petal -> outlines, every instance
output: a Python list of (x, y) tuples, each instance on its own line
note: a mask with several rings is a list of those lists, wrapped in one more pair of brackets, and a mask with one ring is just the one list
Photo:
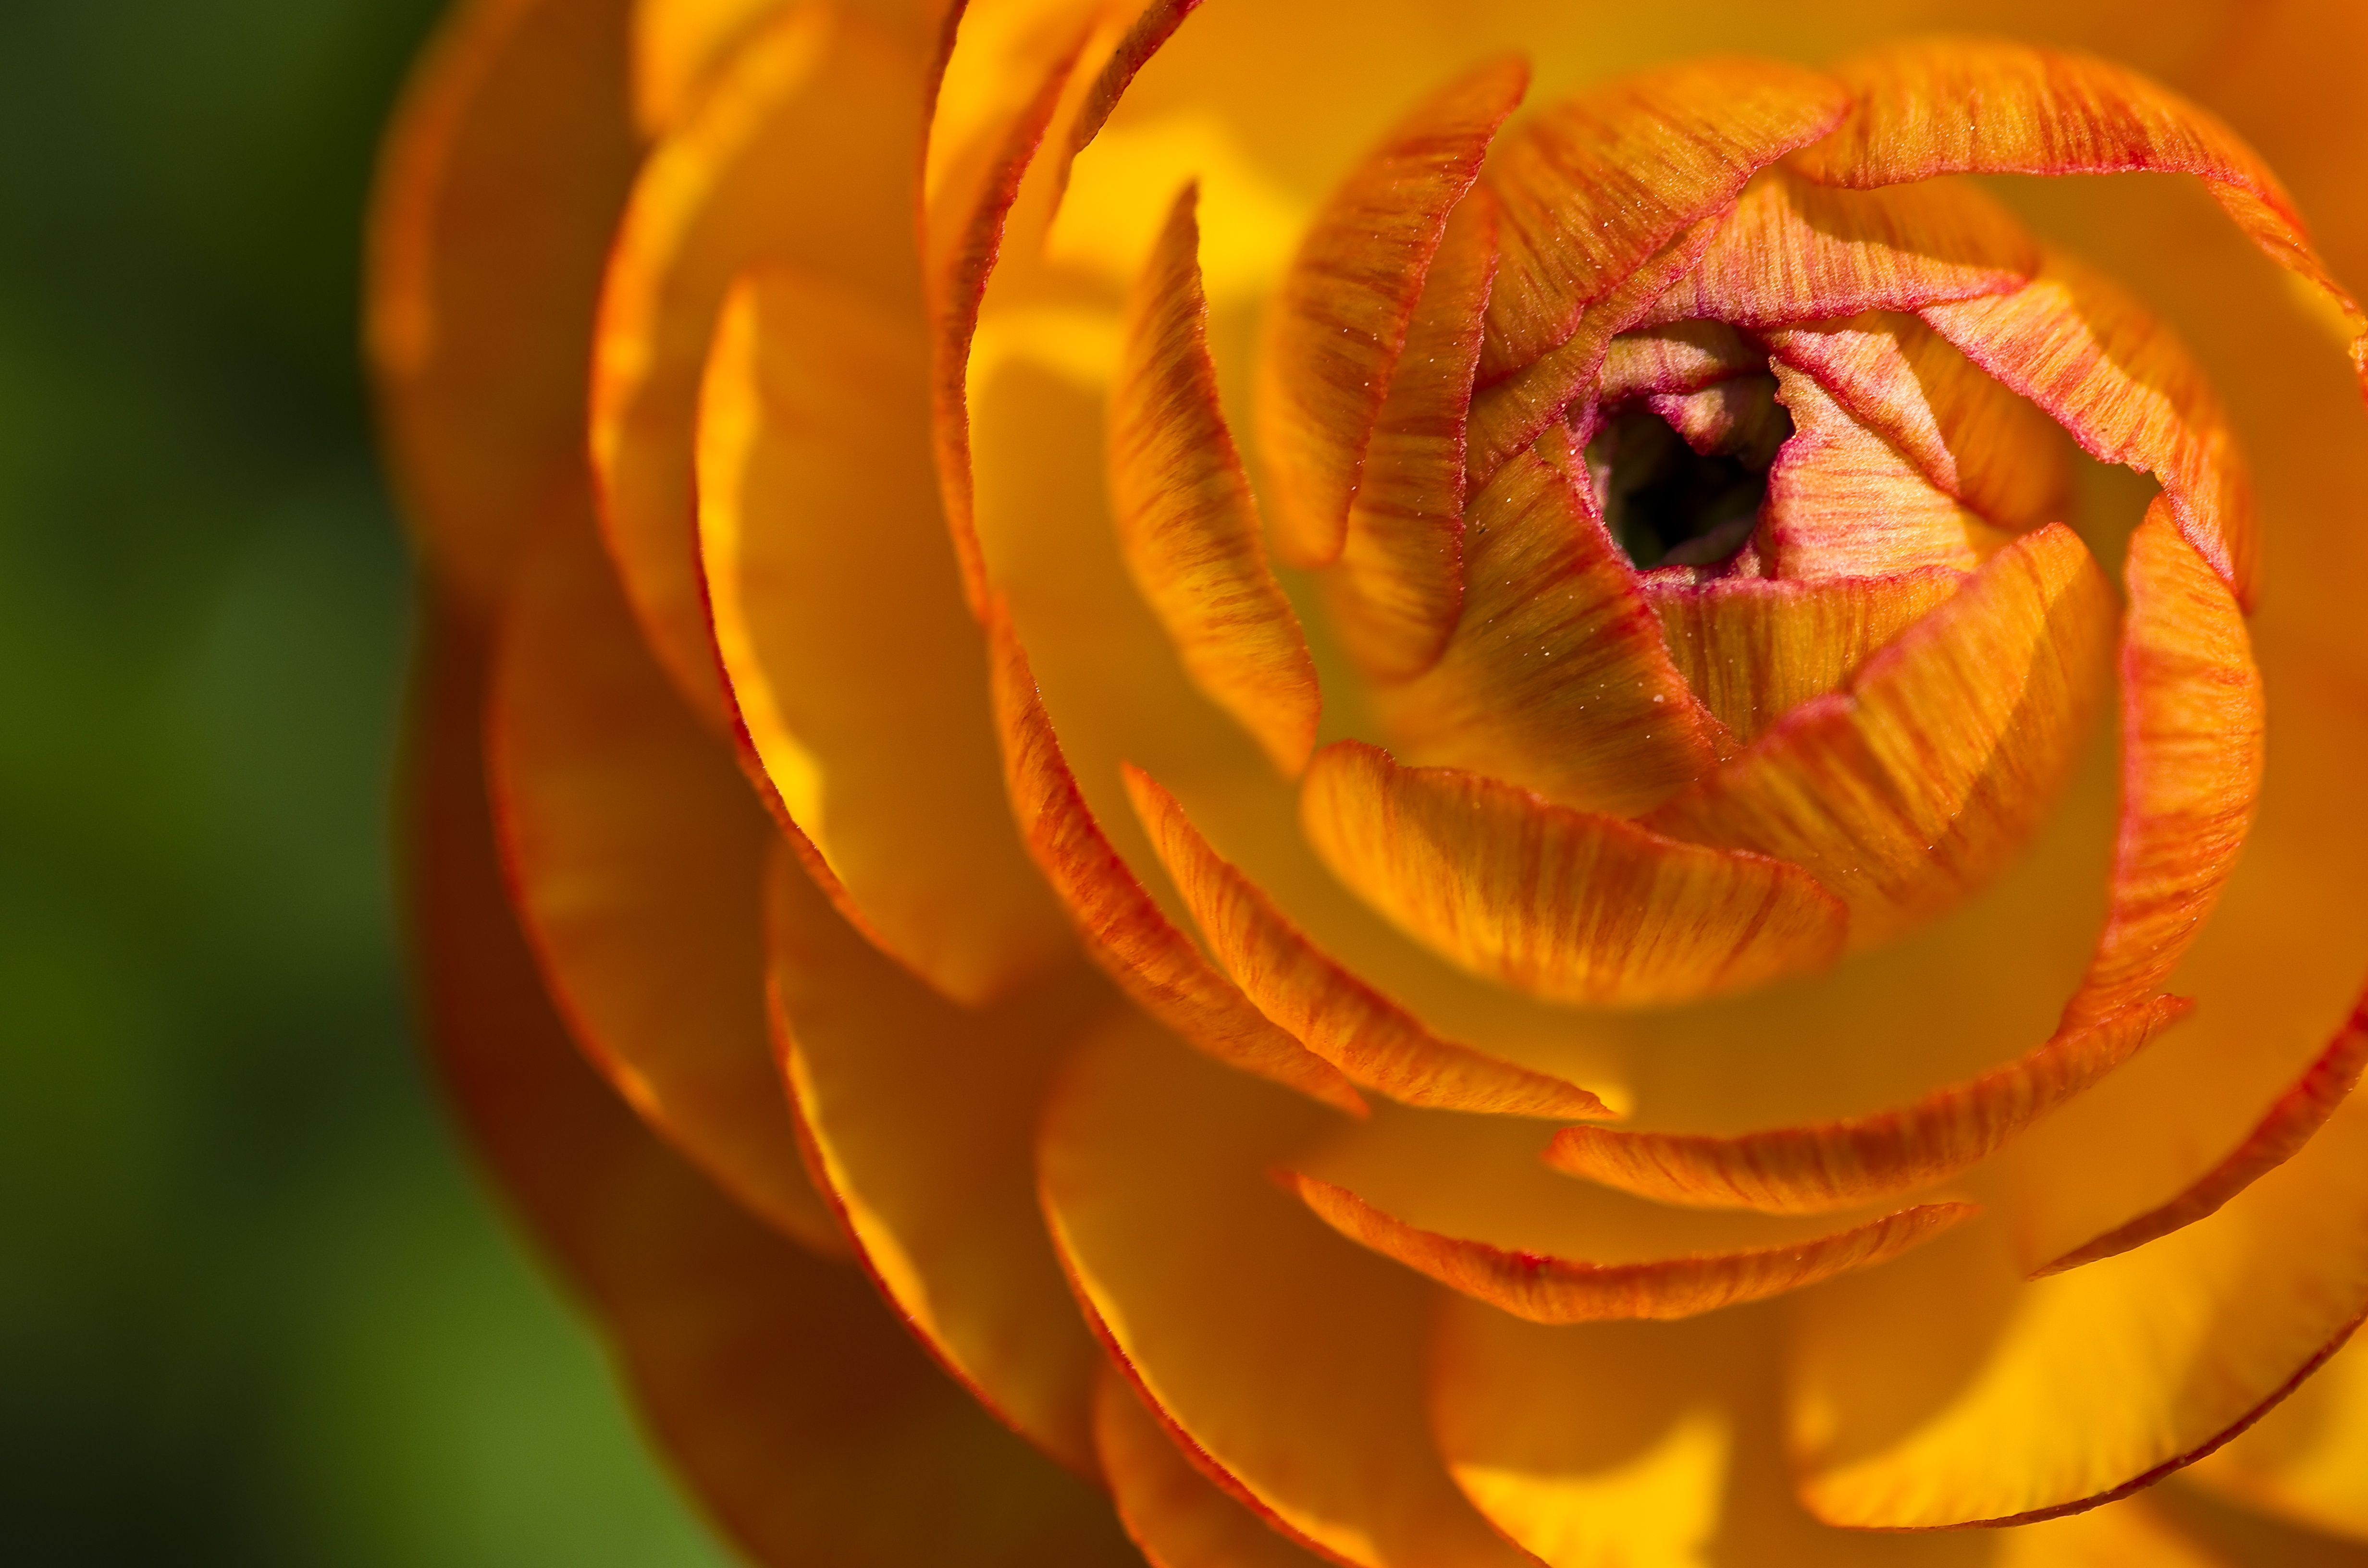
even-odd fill
[(1563, 1324), (1617, 1319), (1677, 1319), (1783, 1294), (1839, 1275), (1878, 1265), (1926, 1242), (1980, 1211), (1973, 1204), (1943, 1203), (1913, 1208), (1823, 1237), (1769, 1249), (1611, 1265), (1520, 1252), (1421, 1230), (1372, 1207), (1347, 1188), (1295, 1173), (1289, 1178), (1310, 1208), (1342, 1234), (1467, 1295), (1533, 1323)]
[(1793, 165), (1813, 178), (1862, 188), (1957, 172), (2060, 175), (2172, 170), (2199, 176), (2229, 216), (2264, 252), (2322, 292), (2347, 319), (2355, 362), (2368, 377), (2368, 320), (2324, 269), (2293, 201), (2265, 163), (2217, 118), (2135, 73), (2092, 56), (1994, 39), (1928, 38), (1893, 43), (1840, 62), (1833, 71), (1860, 96), (1852, 114), (1830, 138), (1796, 154)]
[(590, 322), (607, 247), (641, 152), (629, 118), (626, 0), (543, 1), (456, 9), (405, 92), (383, 153), (370, 222), (367, 338), (388, 455), (429, 564), (459, 611), (480, 620), (495, 613), (518, 532), (556, 478), (580, 464)]
[(1304, 767), (1321, 713), (1321, 695), (1301, 624), (1267, 562), (1255, 500), (1222, 411), (1206, 338), (1207, 304), (1199, 268), (1198, 186), (1180, 193), (1150, 261), (1132, 290), (1110, 410), (1109, 470), (1114, 520), (1131, 574), (1177, 647), (1196, 685), (1257, 737), (1281, 772), (1293, 777)]
[(1773, 62), (1713, 58), (1658, 68), (1555, 103), (1509, 138), (1487, 175), (1504, 205), (1503, 255), (1479, 374), (1484, 385), (1530, 364), (1573, 335), (1583, 312), (1690, 225), (1726, 206), (1758, 170), (1832, 130), (1848, 109), (1847, 93), (1832, 79)]
[(1742, 741), (1754, 739), (1797, 705), (1838, 689), (1875, 653), (1933, 608), (1953, 596), (1964, 579), (1958, 572), (1937, 567), (1883, 575), (1816, 580), (1729, 577), (1692, 584), (1647, 576), (1645, 596), (1661, 619), (1664, 638), (1678, 670), (1716, 720)]
[(1412, 1275), (1330, 1234), (1263, 1174), (1330, 1120), (1305, 1102), (1213, 1067), (1128, 1015), (1071, 1061), (1045, 1109), (1038, 1165), (1047, 1216), (1076, 1289), (1137, 1389), (1195, 1448), (1201, 1465), (1300, 1540), (1362, 1568), (1508, 1568), (1519, 1560), (1455, 1493), (1431, 1448), (1422, 1405), (1421, 1349), (1433, 1293)]
[(1325, 581), (1334, 629), (1369, 678), (1385, 681), (1410, 678), (1438, 662), (1464, 604), (1463, 540), (1466, 476), (1466, 426), (1485, 308), (1497, 266), (1496, 199), (1485, 188), (1468, 195), (1452, 216), (1408, 329), (1406, 343), (1377, 419), (1338, 561)]
[(1141, 769), (1127, 768), (1129, 791), (1159, 854), (1215, 955), (1263, 1013), (1357, 1083), (1410, 1105), (1512, 1115), (1588, 1119), (1611, 1114), (1592, 1093), (1564, 1081), (1514, 1065), (1436, 1036), (1402, 1007), (1322, 952), (1258, 889), (1210, 846), (1172, 796)]
[(632, 97), (635, 120), (646, 136), (656, 137), (683, 118), (727, 64), (732, 54), (780, 0), (643, 0), (632, 8)]
[(695, 424), (700, 377), (721, 307), (734, 278), (752, 266), (783, 263), (872, 296), (892, 312), (918, 312), (909, 191), (922, 79), (919, 51), (911, 41), (860, 16), (818, 5), (790, 7), (751, 37), (687, 119), (656, 145), (637, 183), (612, 252), (596, 335), (589, 436), (607, 535), (636, 611), (663, 665), (701, 716), (722, 726), (725, 709), (700, 587), (695, 534)]
[(1598, 519), (1583, 512), (1574, 476), (1580, 471), (1566, 431), (1554, 431), (1507, 466), (1473, 498), (1467, 517), (1467, 603), (1440, 663), (1416, 680), (1372, 692), (1375, 706), (1391, 733), (1421, 760), (1483, 770), (1574, 806), (1628, 814), (1656, 803), (1713, 763), (1720, 737), (1675, 668), (1628, 563)]
[(1003, 736), (1008, 786), (1023, 833), (1044, 875), (1065, 903), (1090, 952), (1143, 1007), (1209, 1054), (1354, 1114), (1364, 1103), (1340, 1072), (1268, 1020), (1169, 921), (1110, 844), (1087, 806), (1044, 710), (1024, 653), (1000, 610), (989, 623), (996, 710)]
[[(928, 1362), (858, 1274), (804, 1254), (759, 1226), (660, 1145), (583, 1064), (552, 1010), (502, 896), (477, 753), (480, 667), (449, 614), (430, 604), (407, 779), (413, 932), (420, 963), (423, 1020), (439, 1074), (480, 1156), (530, 1235), (597, 1314), (648, 1431), (703, 1508), (755, 1562), (859, 1562), (894, 1568), (1007, 1561), (1119, 1565), (1131, 1559), (1101, 1498), (997, 1426)], [(929, 1507), (910, 1506), (916, 1472), (933, 1477)]]
[(1923, 318), (1980, 368), (2056, 418), (2092, 457), (2153, 473), (2169, 495), (2182, 532), (2249, 607), (2257, 567), (2258, 538), (2249, 483), (2218, 395), (2183, 346), (2115, 284), (2061, 254), (2051, 252), (2039, 278), (2011, 295), (1927, 307)]
[(1606, 345), (1599, 390), (1601, 402), (1611, 403), (1650, 394), (1679, 394), (1695, 392), (1734, 378), (1765, 372), (1768, 356), (1733, 326), (1722, 321), (1693, 320), (1625, 331)]
[(1718, 772), (1644, 820), (1656, 834), (1772, 856), (1805, 869), (1850, 906), (1852, 947), (1871, 947), (1988, 881), (2024, 844), (2068, 781), (2107, 678), (2106, 654), (2114, 610), (2111, 591), (2078, 537), (2054, 524), (2009, 544), (1964, 586), (1869, 663), (1846, 690), (1795, 710)]
[(1547, 1162), (1562, 1171), (1663, 1202), (1792, 1213), (1824, 1212), (1888, 1200), (1956, 1176), (1998, 1151), (2034, 1121), (2119, 1065), (2187, 1009), (2186, 1002), (2165, 997), (2062, 1034), (2014, 1062), (1896, 1110), (1845, 1120), (1725, 1137), (1576, 1127), (1560, 1130), (1549, 1149)]
[(2368, 1471), (2368, 1341), (2354, 1337), (2288, 1399), (2235, 1441), (2198, 1463), (2186, 1478), (2204, 1489), (2254, 1509), (2355, 1542), (2368, 1542), (2368, 1497), (2359, 1482)]
[(1190, 1440), (1171, 1433), (1121, 1372), (1106, 1367), (1097, 1386), (1094, 1415), (1097, 1449), (1123, 1527), (1155, 1568), (1313, 1568), (1325, 1561), (1274, 1529), (1248, 1505), (1229, 1494), (1218, 1482), (1203, 1474), (1186, 1455)]
[(2087, 976), (2066, 1011), (2068, 1021), (2094, 1018), (2126, 1006), (2163, 983), (2210, 916), (2248, 834), (2260, 791), (2265, 743), (2262, 684), (2241, 613), (2229, 588), (2176, 530), (2168, 502), (2158, 495), (2130, 540), (2124, 572), (2130, 600), (2122, 646), (2123, 794), (2108, 921)]
[(1051, 1072), (1092, 1017), (1114, 1000), (1081, 961), (1026, 994), (985, 1012), (960, 1008), (920, 984), (862, 940), (786, 852), (775, 855), (766, 887), (768, 982), (801, 1130), (831, 1199), (869, 1271), (927, 1347), (991, 1410), (1074, 1471), (1095, 1475), (1089, 1399), (1099, 1355), (1066, 1292), (1034, 1199), (1032, 1148), (1035, 1119)]
[(582, 483), (522, 544), (495, 654), (485, 718), (490, 784), (520, 916), (553, 999), (590, 1058), (631, 1106), (723, 1188), (783, 1233), (824, 1253), (845, 1254), (845, 1238), (804, 1172), (763, 1021), (760, 874), (771, 831), (726, 747), (693, 721), (649, 657), (598, 540)]
[(1333, 561), (1343, 548), (1349, 509), (1411, 319), (1452, 209), (1471, 187), (1497, 128), (1520, 100), (1530, 79), (1526, 59), (1510, 57), (1489, 62), (1443, 88), (1400, 121), (1336, 190), (1319, 211), (1269, 309), (1259, 361), (1258, 439), (1272, 494), (1276, 544), (1284, 560), (1307, 567)]
[(1911, 310), (1933, 301), (1999, 294), (2020, 288), (2040, 264), (2037, 243), (2006, 209), (1971, 186), (1942, 181), (1874, 191), (1847, 191), (1813, 184), (1779, 166), (1754, 176), (1694, 269), (1665, 291), (1646, 313), (1645, 325), (1704, 317), (1753, 327), (1777, 326), (1874, 310)]
[(1830, 961), (1843, 941), (1845, 924), (1838, 903), (1800, 869), (1758, 856), (1684, 845), (1618, 819), (1564, 808), (1485, 776), (1448, 769), (1402, 768), (1383, 750), (1345, 741), (1318, 753), (1303, 790), (1303, 818), (1309, 838), (1336, 875), (1403, 929), (1466, 969), (1555, 1001), (1632, 1006), (1738, 990)]

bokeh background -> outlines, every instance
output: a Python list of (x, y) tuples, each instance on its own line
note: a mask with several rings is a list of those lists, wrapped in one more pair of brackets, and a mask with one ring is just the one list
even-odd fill
[(415, 1053), (390, 902), (387, 785), (407, 636), (407, 558), (375, 464), (355, 334), (359, 233), (378, 130), (438, 0), (0, 0), (0, 1559), (29, 1565), (690, 1568), (724, 1561), (644, 1455), (593, 1341), (483, 1198)]

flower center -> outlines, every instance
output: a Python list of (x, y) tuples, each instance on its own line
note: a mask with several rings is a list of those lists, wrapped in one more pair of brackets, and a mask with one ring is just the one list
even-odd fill
[(1706, 428), (1691, 420), (1685, 433), (1648, 403), (1634, 403), (1615, 412), (1587, 447), (1588, 468), (1601, 503), (1605, 525), (1634, 567), (1710, 566), (1730, 559), (1750, 539), (1768, 493), (1769, 471), (1778, 449), (1794, 432), (1791, 416), (1776, 400), (1774, 379), (1759, 375), (1726, 384), (1721, 420)]

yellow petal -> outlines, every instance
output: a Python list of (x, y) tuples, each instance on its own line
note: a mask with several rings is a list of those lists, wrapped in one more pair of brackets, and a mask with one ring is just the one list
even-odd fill
[(1198, 263), (1197, 185), (1178, 196), (1152, 257), (1132, 290), (1110, 412), (1110, 475), (1114, 519), (1129, 568), (1198, 686), (1257, 737), (1281, 772), (1295, 777), (1312, 748), (1322, 705), (1315, 672), (1299, 620), (1267, 563), (1255, 499), (1224, 416), (1206, 339), (1206, 304)]
[(635, 119), (645, 137), (656, 138), (679, 120), (727, 65), (732, 53), (781, 0), (638, 0), (632, 9), (632, 97)]
[(699, 544), (713, 632), (735, 716), (789, 828), (809, 843), (839, 904), (878, 944), (956, 1001), (985, 1005), (1026, 984), (1075, 954), (1074, 937), (1011, 824), (985, 689), (984, 639), (966, 610), (929, 464), (925, 347), (920, 325), (844, 287), (800, 272), (766, 271), (746, 278), (724, 312), (705, 381), (700, 428)]
[(1310, 839), (1335, 874), (1407, 933), (1469, 970), (1555, 1001), (1625, 1006), (1691, 999), (1748, 987), (1828, 963), (1845, 937), (1839, 903), (1801, 869), (1762, 857), (1679, 843), (1616, 818), (1570, 810), (1483, 775), (1447, 769), (1403, 768), (1377, 747), (1344, 741), (1319, 752), (1303, 789), (1303, 818)]
[(785, 1233), (825, 1253), (844, 1254), (844, 1237), (804, 1172), (765, 1029), (759, 877), (772, 833), (727, 747), (696, 724), (653, 663), (617, 585), (580, 484), (523, 542), (497, 642), (486, 718), (490, 778), (519, 911), (552, 994), (590, 1058), (632, 1107), (723, 1188)]
[(1106, 1365), (1096, 1388), (1095, 1416), (1096, 1448), (1121, 1522), (1154, 1568), (1313, 1568), (1325, 1561), (1273, 1528), (1247, 1499), (1237, 1499), (1186, 1456), (1190, 1440), (1171, 1434), (1119, 1370)]
[(1374, 426), (1451, 211), (1472, 185), (1497, 128), (1525, 93), (1530, 70), (1524, 58), (1493, 60), (1450, 85), (1406, 116), (1335, 191), (1317, 215), (1269, 311), (1259, 363), (1258, 436), (1272, 494), (1277, 549), (1292, 564), (1321, 565), (1338, 557)]
[(2355, 1336), (2285, 1401), (2230, 1444), (2199, 1462), (2185, 1478), (2210, 1492), (2273, 1516), (2356, 1543), (2368, 1543), (2368, 1494), (2359, 1483), (2368, 1471), (2368, 1341)]

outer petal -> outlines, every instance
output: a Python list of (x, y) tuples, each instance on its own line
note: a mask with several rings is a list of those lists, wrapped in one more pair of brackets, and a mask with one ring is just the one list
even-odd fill
[(725, 312), (707, 375), (700, 430), (700, 545), (714, 636), (734, 714), (784, 824), (844, 911), (879, 944), (947, 994), (965, 1003), (986, 1004), (1037, 978), (1075, 952), (1071, 933), (1011, 825), (989, 713), (984, 640), (965, 608), (929, 466), (926, 359), (919, 323), (894, 315), (860, 293), (802, 274), (768, 271), (746, 279)]
[(2187, 1478), (2211, 1492), (2249, 1506), (2356, 1543), (2368, 1543), (2368, 1497), (2359, 1480), (2368, 1470), (2368, 1340), (2353, 1339), (2260, 1423), (2196, 1466)]
[(1206, 338), (1207, 306), (1199, 267), (1198, 187), (1189, 185), (1178, 199), (1153, 256), (1132, 292), (1110, 411), (1110, 473), (1114, 518), (1132, 574), (1176, 645), (1196, 685), (1256, 736), (1281, 773), (1294, 777), (1305, 765), (1322, 710), (1316, 672), (1296, 614), (1267, 563), (1254, 496), (1224, 416)]
[(1445, 769), (1404, 769), (1376, 747), (1343, 741), (1317, 755), (1302, 796), (1308, 837), (1338, 876), (1404, 930), (1469, 970), (1558, 1001), (1630, 1006), (1702, 997), (1823, 966), (1839, 949), (1847, 926), (1838, 902), (1799, 868), (1757, 856), (1685, 845), (1611, 817), (1573, 811), (1481, 775)]
[(1454, 1492), (1431, 1449), (1422, 1410), (1420, 1350), (1432, 1292), (1412, 1275), (1330, 1234), (1262, 1174), (1326, 1123), (1314, 1108), (1204, 1062), (1129, 1017), (1075, 1058), (1046, 1108), (1040, 1158), (1043, 1202), (1075, 1287), (1136, 1387), (1193, 1445), (1201, 1466), (1294, 1537), (1363, 1568), (1464, 1568), (1520, 1562)]
[(393, 471), (432, 567), (460, 612), (480, 619), (495, 612), (518, 532), (550, 489), (581, 463), (584, 387), (601, 266), (641, 151), (628, 115), (628, 0), (483, 0), (454, 11), (408, 88), (386, 142), (371, 211), (367, 335)]
[(1326, 1561), (1276, 1530), (1200, 1471), (1185, 1451), (1190, 1440), (1171, 1432), (1121, 1373), (1106, 1366), (1096, 1387), (1095, 1410), (1096, 1447), (1123, 1526), (1155, 1568), (1311, 1568)]
[(619, 232), (601, 299), (591, 396), (590, 442), (608, 537), (632, 600), (661, 662), (702, 716), (722, 723), (724, 707), (702, 602), (695, 540), (694, 422), (706, 353), (728, 288), (742, 270), (764, 263), (784, 263), (872, 295), (895, 311), (918, 311), (909, 194), (923, 75), (916, 41), (825, 3), (789, 7), (736, 51), (725, 74), (652, 153)]
[(1515, 1065), (1438, 1037), (1403, 1008), (1327, 956), (1293, 926), (1262, 892), (1211, 847), (1172, 797), (1144, 771), (1129, 767), (1126, 783), (1155, 846), (1218, 958), (1261, 1011), (1359, 1084), (1407, 1104), (1461, 1110), (1564, 1118), (1601, 1117), (1611, 1113), (1595, 1095), (1562, 1080)]
[(1489, 62), (1448, 86), (1401, 121), (1321, 209), (1267, 316), (1267, 336), (1260, 355), (1259, 443), (1273, 490), (1277, 550), (1295, 565), (1320, 565), (1338, 558), (1344, 544), (1350, 500), (1359, 487), (1370, 441), (1450, 213), (1473, 183), (1497, 130), (1527, 91), (1529, 64), (1518, 56)]
[(1718, 773), (1645, 819), (1646, 826), (1675, 837), (1776, 856), (1809, 869), (1850, 906), (1853, 946), (1873, 944), (1987, 881), (2021, 845), (2066, 784), (2102, 690), (2112, 610), (2111, 593), (2078, 538), (2054, 524), (2003, 549), (1979, 574), (1864, 667), (1847, 691), (1796, 710)]
[[(810, 1256), (767, 1233), (661, 1147), (581, 1063), (541, 991), (499, 888), (476, 748), (479, 665), (450, 619), (432, 610), (410, 755), (408, 819), (414, 853), (410, 898), (431, 1050), (480, 1153), (532, 1233), (598, 1313), (647, 1425), (700, 1501), (755, 1562), (770, 1564), (845, 1563), (881, 1568), (1015, 1561), (1118, 1565), (1131, 1557), (1099, 1497), (999, 1428), (926, 1360), (858, 1275)], [(916, 1471), (936, 1478), (928, 1508), (911, 1506)]]
[(727, 1191), (784, 1233), (825, 1253), (844, 1253), (846, 1242), (804, 1173), (763, 1023), (759, 876), (771, 833), (727, 751), (685, 711), (645, 651), (598, 539), (587, 496), (580, 487), (524, 541), (491, 675), (486, 738), (491, 785), (517, 903), (552, 994), (588, 1054), (626, 1101)]

